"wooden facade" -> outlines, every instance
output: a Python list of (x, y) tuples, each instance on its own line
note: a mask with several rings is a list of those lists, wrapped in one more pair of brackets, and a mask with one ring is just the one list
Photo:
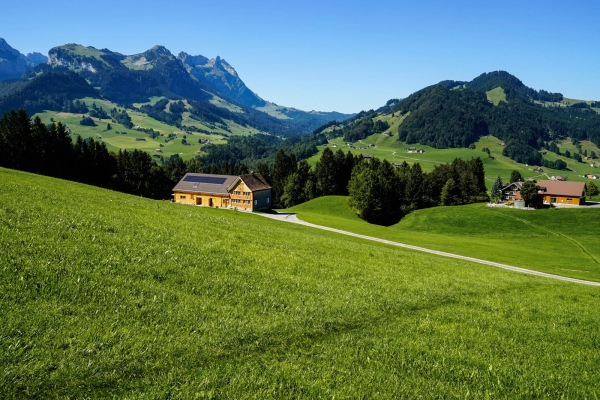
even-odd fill
[(507, 185), (502, 188), (502, 200), (505, 201), (513, 201), (522, 200), (520, 193), (521, 188), (523, 182), (514, 182)]
[(572, 182), (553, 180), (541, 180), (536, 183), (540, 188), (539, 194), (542, 198), (542, 202), (545, 204), (555, 204), (578, 205), (584, 204), (586, 201), (586, 187), (584, 182)]
[(271, 210), (271, 188), (261, 175), (256, 173), (238, 176), (206, 174), (197, 174), (187, 173), (173, 189), (173, 201), (177, 203), (220, 208), (229, 208), (248, 211)]

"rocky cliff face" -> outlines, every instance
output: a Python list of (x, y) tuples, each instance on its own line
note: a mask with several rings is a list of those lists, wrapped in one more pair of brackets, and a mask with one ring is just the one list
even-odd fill
[(4, 39), (0, 38), (0, 80), (19, 78), (26, 72), (30, 70), (34, 67), (34, 63), (30, 61), (27, 57), (22, 54), (17, 50), (11, 47)]
[(183, 52), (177, 56), (184, 64), (190, 73), (199, 80), (204, 82), (213, 87), (221, 94), (242, 105), (250, 107), (258, 107), (263, 106), (267, 103), (248, 88), (240, 78), (234, 68), (223, 59), (218, 56), (213, 59), (209, 59), (201, 55), (193, 56)]

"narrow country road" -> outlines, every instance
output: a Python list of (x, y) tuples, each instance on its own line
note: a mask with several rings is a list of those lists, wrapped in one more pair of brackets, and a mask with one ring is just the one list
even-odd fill
[(558, 280), (574, 283), (600, 287), (600, 282), (589, 281), (580, 279), (566, 277), (522, 268), (485, 260), (425, 248), (374, 237), (314, 224), (298, 219), (296, 214), (286, 213), (280, 213), (276, 214), (258, 214), (265, 217), (286, 222), (298, 224), (350, 236), (378, 242), (404, 248), (456, 259), (464, 260), (517, 272)]

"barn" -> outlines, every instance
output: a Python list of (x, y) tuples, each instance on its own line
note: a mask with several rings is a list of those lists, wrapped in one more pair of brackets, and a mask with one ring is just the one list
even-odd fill
[(173, 189), (173, 201), (177, 203), (222, 208), (229, 208), (250, 211), (267, 211), (271, 209), (271, 187), (260, 173), (252, 173), (240, 176), (193, 173), (187, 173)]

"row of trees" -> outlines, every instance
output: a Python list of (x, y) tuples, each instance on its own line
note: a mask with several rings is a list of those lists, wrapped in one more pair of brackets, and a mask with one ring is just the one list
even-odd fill
[(328, 195), (350, 195), (350, 204), (360, 217), (371, 223), (387, 225), (397, 222), (404, 214), (417, 209), (441, 205), (457, 205), (487, 200), (483, 162), (478, 158), (467, 161), (456, 159), (451, 163), (436, 166), (432, 172), (425, 173), (417, 162), (411, 166), (404, 162), (398, 168), (387, 161), (374, 158), (368, 160), (340, 150), (334, 153), (327, 147), (314, 169), (304, 160), (297, 163), (294, 154), (287, 154), (282, 150), (278, 152), (272, 171), (261, 171), (267, 174), (273, 188), (274, 207), (290, 207), (317, 197)]

